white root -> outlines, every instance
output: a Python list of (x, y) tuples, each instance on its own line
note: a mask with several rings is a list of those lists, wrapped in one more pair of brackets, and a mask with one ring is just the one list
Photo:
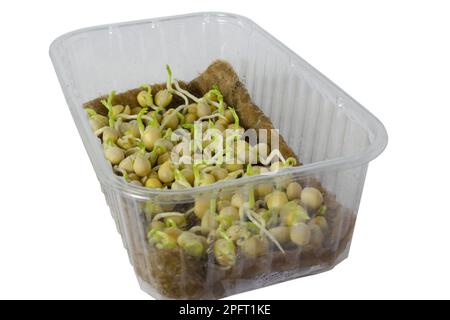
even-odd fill
[(212, 119), (217, 117), (221, 118), (226, 119), (226, 117), (219, 113), (214, 113), (211, 115), (201, 117), (194, 122), (200, 122), (205, 120)]
[(176, 90), (177, 90), (181, 93), (188, 97), (192, 100), (197, 103), (201, 100), (200, 99), (196, 97), (186, 90), (185, 90), (180, 87), (177, 79), (175, 79), (174, 78), (173, 83), (175, 86)]
[(100, 136), (108, 127), (109, 129), (109, 126), (105, 126), (95, 131), (94, 133), (96, 136)]
[(153, 221), (157, 221), (164, 218), (168, 217), (179, 216), (184, 216), (184, 214), (179, 212), (163, 212), (165, 213), (160, 213), (156, 215), (155, 216), (152, 220)]
[(249, 210), (245, 210), (244, 208), (244, 211), (249, 220), (259, 228), (261, 232), (265, 234), (277, 247), (284, 255), (286, 253), (280, 244), (270, 232), (253, 217), (251, 213), (253, 211)]

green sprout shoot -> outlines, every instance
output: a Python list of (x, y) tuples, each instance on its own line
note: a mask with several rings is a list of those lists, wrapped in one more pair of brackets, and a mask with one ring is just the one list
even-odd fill
[(113, 90), (109, 95), (107, 99), (108, 100), (102, 99), (101, 101), (102, 105), (106, 107), (108, 111), (109, 125), (112, 128), (114, 128), (114, 124), (116, 120), (116, 116), (114, 115), (112, 103), (113, 99), (115, 96), (115, 91)]
[(137, 116), (137, 120), (139, 131), (142, 138), (143, 134), (144, 136), (145, 126), (142, 120), (142, 116), (147, 113), (148, 109), (149, 108), (142, 108), (139, 112)]

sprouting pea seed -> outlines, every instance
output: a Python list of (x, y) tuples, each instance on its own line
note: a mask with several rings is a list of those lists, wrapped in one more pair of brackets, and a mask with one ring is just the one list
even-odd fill
[(130, 115), (131, 113), (131, 109), (129, 105), (126, 105), (123, 111), (122, 112), (123, 114)]
[(210, 115), (211, 113), (211, 108), (207, 103), (203, 101), (199, 101), (197, 105), (197, 115), (199, 118)]
[(235, 193), (232, 197), (231, 199), (231, 203), (234, 207), (239, 209), (245, 202), (245, 200), (243, 196), (239, 193)]
[(300, 223), (295, 225), (290, 228), (290, 238), (292, 242), (293, 242), (299, 246), (303, 246), (307, 245), (310, 241), (311, 233), (310, 228), (304, 223)]
[(173, 143), (167, 139), (161, 138), (157, 140), (156, 140), (154, 144), (154, 147), (161, 146), (166, 151), (163, 151), (159, 149), (157, 150), (157, 154), (158, 156), (165, 152), (171, 151), (173, 148)]
[(198, 118), (195, 114), (189, 113), (187, 114), (186, 114), (185, 118), (185, 122), (189, 124), (193, 124)]
[(122, 105), (116, 105), (112, 106), (113, 115), (116, 116), (120, 114), (124, 110), (124, 106)]
[(166, 162), (170, 160), (170, 154), (171, 153), (167, 152), (162, 154), (158, 157), (157, 164), (160, 165), (161, 165)]
[[(147, 114), (147, 116), (153, 119), (156, 119), (159, 124), (160, 122), (162, 118), (162, 117), (161, 113), (154, 110), (153, 111), (149, 111)], [(144, 119), (144, 122), (148, 125), (150, 121), (149, 121), (146, 119)]]
[(136, 146), (136, 140), (134, 137), (125, 135), (121, 137), (116, 141), (117, 145), (123, 149), (127, 150)]
[(128, 123), (128, 127), (126, 129), (124, 133), (126, 135), (132, 136), (136, 138), (140, 138), (140, 133), (139, 128), (137, 122), (138, 121), (133, 120)]
[(216, 218), (216, 215), (208, 210), (207, 210), (203, 216), (201, 220), (201, 231), (203, 234), (207, 234), (211, 231), (216, 229), (218, 225)]
[(213, 175), (206, 173), (201, 173), (200, 176), (199, 186), (204, 186), (212, 184), (216, 181)]
[(224, 118), (219, 118), (215, 123), (216, 126), (220, 124), (221, 125), (225, 128), (227, 127), (229, 123), (228, 119)]
[(185, 231), (180, 234), (180, 235), (177, 240), (178, 245), (189, 255), (195, 257), (200, 257), (204, 254), (205, 250), (206, 249), (200, 236), (198, 236), (190, 232), (186, 231)]
[(219, 123), (217, 125), (217, 123), (213, 126), (215, 126), (215, 129), (221, 131), (219, 132), (224, 132), (224, 131), (226, 128), (223, 124)]
[(142, 186), (142, 183), (138, 180), (131, 180), (130, 183), (131, 184), (139, 186)]
[(134, 115), (140, 114), (138, 113), (143, 109), (140, 107), (133, 107), (131, 110), (131, 114)]
[(151, 165), (150, 161), (140, 154), (137, 154), (133, 164), (133, 168), (135, 173), (139, 176), (142, 177), (146, 176), (150, 173), (151, 169)]
[(158, 178), (164, 183), (169, 183), (173, 181), (175, 177), (174, 176), (174, 167), (169, 160), (160, 166), (160, 167), (158, 171)]
[(128, 156), (125, 158), (119, 163), (119, 167), (122, 169), (123, 169), (129, 173), (133, 172), (134, 171), (133, 166), (134, 160), (136, 156), (137, 155), (133, 154), (129, 156)]
[(280, 244), (282, 244), (288, 242), (290, 239), (290, 228), (285, 226), (280, 226), (276, 227), (269, 229), (269, 231)]
[(312, 224), (315, 224), (319, 226), (323, 233), (327, 232), (328, 228), (328, 224), (326, 218), (322, 216), (315, 216), (311, 221)]
[(263, 198), (267, 195), (271, 193), (273, 190), (273, 188), (272, 183), (261, 183), (257, 185), (256, 186), (255, 191), (257, 196), (261, 198)]
[(323, 202), (323, 198), (322, 194), (318, 189), (311, 187), (307, 187), (302, 190), (301, 195), (301, 200), (303, 204), (309, 208), (314, 209), (314, 210), (319, 208)]
[(182, 232), (183, 231), (179, 229), (178, 226), (174, 226), (166, 228), (165, 227), (164, 231), (166, 234), (176, 242), (178, 238)]
[(190, 114), (192, 114), (197, 116), (197, 104), (195, 103), (193, 103), (189, 105), (188, 104), (187, 111)]
[(170, 92), (166, 89), (165, 89), (157, 92), (155, 96), (155, 102), (158, 107), (165, 108), (171, 103), (173, 97), (171, 92)]
[(233, 242), (226, 239), (221, 238), (215, 241), (213, 251), (216, 262), (220, 265), (224, 267), (230, 267), (234, 265), (236, 261), (236, 250), (235, 246)]
[(203, 219), (202, 218), (207, 210), (209, 209), (210, 205), (210, 198), (207, 196), (202, 196), (197, 198), (196, 198), (194, 206), (194, 212), (197, 217), (201, 219)]
[(152, 105), (153, 105), (153, 100), (152, 96), (148, 91), (144, 90), (142, 91), (140, 91), (137, 96), (137, 100), (138, 104), (142, 107), (148, 107)]
[(164, 222), (167, 223), (169, 222), (169, 218), (170, 220), (170, 221), (175, 223), (177, 227), (181, 228), (185, 226), (186, 226), (186, 218), (183, 214), (183, 216), (173, 215), (175, 216), (171, 216), (164, 218)]
[(170, 128), (174, 131), (177, 127), (179, 123), (179, 121), (176, 113), (174, 109), (169, 109), (163, 116), (161, 123), (162, 126), (166, 128)]
[(96, 131), (106, 126), (108, 126), (109, 121), (108, 118), (102, 115), (97, 114), (92, 116), (89, 119), (90, 124), (93, 131)]
[(186, 179), (192, 186), (194, 183), (194, 177), (193, 170), (189, 168), (185, 168), (180, 171), (180, 172)]
[(144, 144), (148, 151), (149, 150), (153, 149), (154, 146), (156, 141), (161, 138), (161, 132), (159, 128), (155, 127), (148, 126), (144, 131), (142, 138), (142, 140)]
[(225, 112), (225, 116), (229, 124), (230, 123), (234, 123), (234, 118), (232, 112), (230, 110), (226, 110)]
[(152, 230), (158, 230), (162, 231), (165, 227), (164, 223), (163, 223), (160, 221), (152, 221), (149, 225), (148, 229), (149, 231)]
[(113, 165), (118, 164), (124, 159), (124, 152), (121, 148), (114, 146), (109, 146), (107, 147), (106, 147), (104, 152), (105, 154), (105, 156)]
[(285, 193), (281, 191), (277, 190), (276, 190), (267, 196), (267, 206), (269, 209), (273, 209), (280, 208), (289, 201)]
[(162, 184), (159, 180), (160, 179), (154, 178), (149, 178), (145, 183), (145, 187), (150, 188), (162, 188), (163, 185)]
[(173, 190), (177, 190), (186, 189), (187, 187), (179, 182), (178, 181), (174, 181), (170, 186), (170, 189)]
[(128, 176), (130, 180), (133, 180), (140, 181), (140, 177), (136, 174), (134, 173), (130, 173)]
[(299, 222), (303, 222), (309, 220), (309, 217), (307, 211), (301, 206), (296, 203), (291, 201), (283, 205), (280, 210), (280, 217), (283, 224), (287, 226), (292, 226), (299, 223)]
[(226, 178), (228, 174), (228, 170), (224, 168), (219, 167), (215, 167), (211, 172), (211, 173), (217, 181), (220, 180), (222, 180)]
[(102, 135), (103, 142), (104, 141), (106, 141), (110, 140), (115, 143), (118, 139), (120, 137), (120, 133), (115, 129), (110, 127), (106, 127), (103, 132)]
[(253, 258), (258, 257), (264, 254), (268, 249), (268, 243), (267, 239), (263, 237), (258, 235), (255, 235), (245, 240), (240, 243), (240, 249), (241, 251), (245, 256)]
[(287, 187), (286, 192), (288, 199), (288, 200), (292, 200), (300, 198), (302, 188), (300, 184), (296, 182), (291, 182)]
[(240, 218), (238, 209), (232, 206), (230, 206), (223, 208), (219, 213), (219, 220), (222, 225), (226, 228), (230, 227), (233, 223), (235, 221), (239, 220)]
[(238, 241), (238, 243), (250, 237), (251, 235), (250, 231), (244, 226), (239, 224), (237, 224), (230, 226), (226, 231), (226, 235), (233, 241)]

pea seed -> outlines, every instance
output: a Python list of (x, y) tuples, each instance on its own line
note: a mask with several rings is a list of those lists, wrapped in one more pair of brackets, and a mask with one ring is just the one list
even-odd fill
[(207, 196), (200, 196), (202, 197), (198, 197), (195, 201), (194, 210), (195, 215), (199, 218), (202, 219), (202, 218), (207, 210), (209, 209), (210, 205), (210, 198)]
[(240, 249), (241, 251), (245, 256), (253, 258), (258, 257), (264, 254), (268, 249), (268, 241), (264, 238), (258, 235), (255, 235), (245, 240), (240, 244)]
[(203, 242), (200, 237), (190, 232), (185, 231), (181, 233), (177, 240), (178, 245), (189, 255), (193, 256), (194, 257), (201, 257), (204, 253), (206, 248), (204, 247)]
[(106, 127), (103, 132), (102, 135), (103, 142), (104, 141), (106, 141), (110, 140), (115, 143), (116, 143), (120, 135), (120, 133), (115, 129), (110, 127)]
[(238, 209), (232, 206), (230, 206), (223, 208), (219, 213), (219, 220), (222, 225), (226, 228), (230, 227), (233, 223), (235, 221), (239, 220), (240, 218)]
[(149, 178), (145, 183), (145, 187), (150, 188), (162, 188), (162, 183), (158, 180), (160, 179), (154, 178)]
[(211, 113), (211, 108), (206, 102), (202, 101), (200, 101), (197, 105), (197, 115), (199, 118), (210, 115)]
[(290, 240), (299, 246), (303, 246), (307, 245), (310, 241), (311, 233), (310, 228), (304, 223), (299, 223), (299, 224), (292, 226), (290, 230)]
[(104, 151), (106, 159), (110, 161), (113, 165), (118, 164), (124, 159), (124, 154), (123, 150), (118, 147), (114, 146), (107, 146)]
[(158, 157), (157, 164), (160, 165), (161, 165), (166, 162), (170, 160), (170, 154), (167, 152), (162, 154)]
[(216, 229), (218, 225), (216, 218), (216, 215), (208, 210), (209, 211), (206, 211), (201, 220), (201, 231), (203, 234), (207, 234), (211, 231)]
[(217, 181), (220, 180), (222, 180), (226, 178), (228, 174), (228, 170), (224, 168), (219, 167), (215, 167), (211, 172), (211, 173)]
[(163, 164), (160, 167), (158, 171), (158, 179), (164, 183), (169, 183), (173, 181), (175, 177), (174, 176), (174, 168), (170, 161), (168, 161)]
[(193, 103), (194, 104), (190, 104), (187, 108), (187, 112), (190, 114), (194, 114), (193, 115), (197, 116), (197, 104)]
[(285, 193), (281, 191), (276, 190), (267, 196), (267, 207), (270, 209), (275, 209), (280, 208), (285, 204), (289, 201), (288, 200), (287, 197)]
[(300, 198), (302, 188), (300, 184), (296, 182), (291, 182), (287, 187), (286, 192), (288, 199), (288, 200), (292, 200)]
[(301, 195), (301, 199), (302, 203), (306, 205), (307, 207), (315, 210), (319, 208), (323, 202), (323, 197), (321, 193), (318, 189), (311, 187), (307, 187), (302, 190)]
[(277, 241), (281, 244), (288, 242), (290, 239), (290, 228), (285, 226), (279, 226), (277, 227), (276, 227), (269, 229), (269, 232), (274, 236)]
[(171, 103), (173, 97), (171, 93), (166, 89), (165, 89), (157, 92), (155, 96), (155, 102), (158, 107), (165, 108)]
[(188, 168), (185, 168), (180, 171), (181, 173), (192, 186), (194, 183), (194, 175), (192, 169)]
[(144, 142), (145, 147), (149, 150), (153, 149), (156, 141), (161, 138), (161, 132), (159, 128), (149, 126), (145, 129), (142, 137), (142, 141)]
[(224, 267), (230, 267), (234, 265), (236, 261), (236, 250), (235, 246), (233, 242), (222, 238), (215, 241), (213, 250), (215, 259), (218, 264)]
[(238, 209), (244, 204), (245, 200), (241, 194), (240, 193), (236, 193), (232, 196), (231, 201), (231, 205)]
[(150, 163), (143, 155), (139, 154), (137, 154), (135, 159), (133, 165), (134, 172), (139, 176), (142, 177), (146, 176), (150, 173), (151, 169), (151, 165)]

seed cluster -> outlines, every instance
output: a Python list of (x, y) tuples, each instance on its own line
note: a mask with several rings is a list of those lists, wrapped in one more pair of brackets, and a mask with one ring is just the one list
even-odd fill
[[(159, 249), (172, 249), (181, 248), (187, 255), (200, 259), (212, 254), (216, 263), (223, 268), (232, 268), (240, 255), (249, 258), (253, 258), (261, 256), (272, 250), (279, 250), (284, 253), (285, 249), (293, 246), (302, 248), (307, 251), (316, 251), (322, 249), (328, 230), (328, 224), (325, 215), (327, 210), (322, 193), (316, 187), (303, 187), (297, 182), (275, 182), (259, 184), (247, 192), (239, 192), (232, 194), (220, 194), (216, 199), (209, 196), (198, 197), (193, 207), (186, 212), (163, 211), (173, 209), (155, 206), (148, 202), (146, 208), (147, 217), (151, 221), (148, 228), (148, 237), (149, 243)], [(194, 220), (194, 224), (187, 222)]]
[[(158, 91), (153, 97), (151, 85), (144, 85), (136, 97), (139, 107), (132, 107), (114, 104), (114, 90), (106, 100), (100, 101), (108, 111), (107, 116), (100, 115), (90, 108), (86, 109), (92, 129), (102, 140), (105, 157), (112, 165), (115, 173), (122, 176), (130, 183), (149, 188), (172, 189), (182, 189), (208, 185), (219, 181), (239, 178), (246, 175), (246, 166), (253, 165), (253, 174), (277, 170), (280, 168), (295, 165), (295, 159), (290, 158), (270, 164), (269, 158), (270, 148), (266, 143), (259, 143), (253, 146), (243, 139), (244, 129), (239, 123), (239, 117), (233, 108), (225, 103), (219, 88), (215, 87), (200, 98), (181, 88), (177, 80), (172, 80), (171, 69), (167, 65), (168, 77), (165, 89)], [(192, 160), (196, 149), (201, 149), (214, 157), (214, 161), (206, 162), (185, 161), (180, 163), (173, 162), (171, 156), (177, 149), (185, 159)], [(184, 103), (177, 107), (170, 108), (174, 95), (181, 97)], [(196, 127), (204, 133), (211, 129), (212, 134), (205, 134), (199, 142), (195, 137)], [(219, 144), (222, 147), (232, 139), (231, 148), (218, 148)], [(182, 136), (191, 138), (186, 140)], [(187, 154), (182, 150), (189, 150)], [(216, 150), (223, 150), (218, 154)]]
[[(226, 104), (219, 89), (214, 87), (200, 98), (181, 88), (167, 65), (168, 77), (165, 88), (153, 95), (151, 86), (145, 84), (136, 97), (139, 108), (114, 104), (114, 92), (101, 102), (108, 112), (106, 116), (98, 114), (91, 108), (86, 109), (92, 129), (102, 142), (106, 159), (110, 162), (115, 173), (122, 176), (129, 183), (152, 189), (185, 189), (209, 185), (220, 181), (267, 173), (296, 165), (295, 159), (279, 157), (276, 161), (269, 162), (270, 156), (278, 153), (263, 142), (252, 145), (243, 139), (244, 129), (234, 108)], [(250, 258), (260, 256), (273, 249), (284, 253), (287, 246), (298, 246), (310, 251), (321, 248), (328, 228), (323, 194), (318, 188), (304, 186), (290, 178), (282, 180), (276, 178), (269, 182), (260, 183), (233, 194), (220, 193), (214, 197), (198, 196), (192, 207), (180, 212), (174, 210), (175, 206), (161, 206), (150, 201), (146, 203), (144, 209), (148, 223), (147, 237), (150, 244), (160, 250), (180, 249), (193, 258), (204, 259), (208, 254), (212, 254), (216, 263), (223, 268), (233, 267), (240, 254)], [(215, 162), (172, 162), (172, 155), (175, 150), (185, 150), (182, 144), (188, 144), (189, 154), (180, 154), (191, 159), (198, 146), (214, 155)], [(232, 150), (226, 148), (217, 154), (216, 143), (232, 139)], [(196, 127), (203, 132), (214, 129), (212, 134), (199, 141), (194, 138)], [(176, 107), (172, 107), (174, 95), (180, 97), (184, 103)], [(173, 138), (176, 132), (178, 136), (189, 136), (189, 140)]]

